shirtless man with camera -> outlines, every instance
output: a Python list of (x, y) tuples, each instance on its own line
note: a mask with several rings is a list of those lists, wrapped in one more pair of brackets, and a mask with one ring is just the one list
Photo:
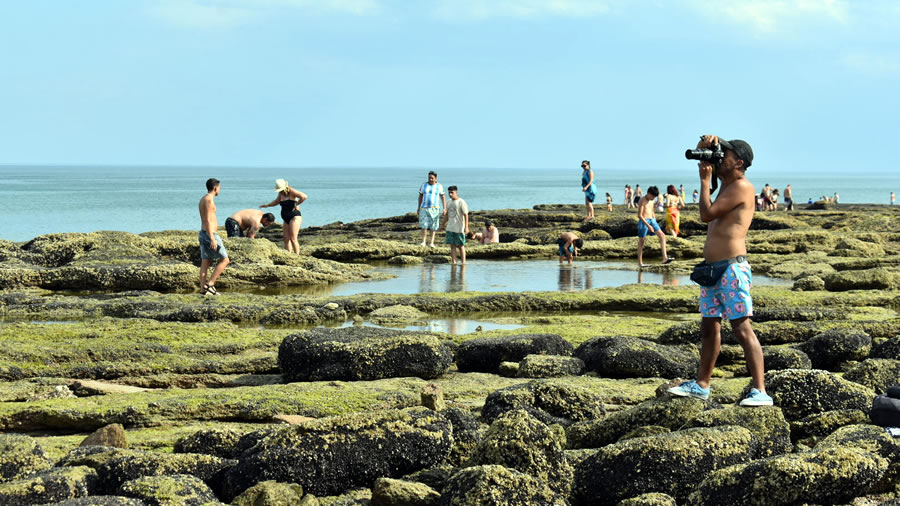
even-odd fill
[[(729, 319), (734, 334), (743, 348), (748, 369), (752, 378), (753, 387), (745, 398), (740, 402), (740, 406), (767, 406), (773, 404), (772, 398), (766, 394), (764, 383), (764, 365), (761, 347), (751, 325), (752, 303), (750, 292), (752, 273), (746, 257), (746, 237), (755, 209), (755, 188), (745, 177), (745, 171), (752, 164), (753, 153), (749, 144), (741, 140), (724, 141), (713, 135), (704, 135), (696, 149), (712, 149), (719, 144), (724, 151), (724, 156), (716, 167), (708, 159), (699, 162), (700, 188), (700, 217), (708, 226), (704, 252), (704, 260), (717, 270), (724, 269), (720, 277), (709, 286), (701, 286), (700, 301), (702, 343), (700, 365), (697, 379), (685, 382), (667, 391), (675, 395), (708, 399), (710, 382), (721, 344), (721, 320), (724, 315)], [(712, 202), (710, 188), (714, 167), (722, 184), (718, 196)]]

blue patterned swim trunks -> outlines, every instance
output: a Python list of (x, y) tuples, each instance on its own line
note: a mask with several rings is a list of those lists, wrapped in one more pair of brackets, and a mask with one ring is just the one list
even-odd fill
[(718, 282), (712, 286), (700, 288), (700, 312), (703, 317), (719, 318), (724, 317), (731, 320), (752, 316), (752, 299), (750, 292), (752, 281), (752, 270), (747, 261), (729, 265)]

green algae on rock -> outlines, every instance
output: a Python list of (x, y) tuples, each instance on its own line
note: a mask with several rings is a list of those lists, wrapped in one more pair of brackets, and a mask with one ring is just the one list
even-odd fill
[(438, 506), (440, 498), (440, 493), (427, 485), (420, 483), (388, 478), (379, 478), (375, 481), (372, 493), (372, 504), (378, 506), (392, 506), (411, 505), (422, 506)]
[(510, 386), (493, 392), (487, 396), (481, 414), (483, 419), (489, 422), (496, 420), (505, 413), (511, 411), (523, 410), (547, 425), (554, 424), (569, 425), (577, 421), (593, 419), (603, 417), (606, 412), (598, 395), (584, 388), (569, 384), (562, 380), (534, 380), (523, 384)]
[(15, 480), (31, 474), (49, 469), (53, 463), (46, 455), (38, 441), (28, 436), (15, 434), (0, 434), (0, 483)]
[(734, 408), (704, 411), (685, 423), (680, 429), (700, 427), (715, 427), (732, 425), (743, 427), (749, 430), (760, 443), (759, 448), (759, 455), (755, 455), (754, 458), (764, 458), (776, 455), (790, 453), (793, 449), (790, 437), (790, 427), (779, 408), (770, 406), (754, 409)]
[(482, 465), (462, 469), (452, 475), (442, 492), (441, 506), (513, 506), (527, 504), (537, 504), (549, 506), (564, 506), (568, 504), (564, 496), (553, 491), (547, 483), (536, 477), (498, 465)]
[(900, 360), (871, 358), (864, 360), (851, 368), (843, 376), (844, 379), (858, 383), (874, 390), (878, 394), (884, 394), (890, 386), (900, 384)]
[(765, 374), (765, 381), (767, 391), (782, 410), (786, 419), (793, 421), (802, 419), (813, 414), (842, 409), (857, 409), (867, 412), (875, 395), (874, 391), (863, 386), (843, 379), (827, 371), (790, 369), (781, 371), (772, 371)]
[(9, 506), (23, 506), (37, 504), (55, 503), (60, 501), (87, 496), (97, 491), (100, 481), (97, 473), (94, 469), (83, 466), (73, 467), (55, 468), (26, 476), (13, 481), (0, 483), (0, 503)]
[(575, 350), (574, 355), (583, 360), (587, 369), (606, 377), (661, 377), (665, 378), (688, 377), (699, 368), (699, 351), (693, 345), (675, 346), (668, 346), (637, 338), (627, 337), (596, 337), (582, 344)]
[(142, 500), (145, 504), (164, 506), (173, 505), (204, 505), (218, 502), (215, 495), (208, 485), (195, 476), (184, 474), (170, 474), (161, 476), (145, 476), (127, 481), (121, 485), (117, 491), (118, 495)]
[(459, 370), (465, 372), (489, 372), (496, 373), (501, 362), (516, 362), (520, 361), (530, 354), (538, 354), (570, 356), (572, 352), (572, 345), (566, 341), (560, 336), (552, 334), (517, 334), (519, 335), (477, 338), (469, 340), (460, 345), (456, 351), (455, 358)]
[(530, 354), (525, 356), (516, 368), (516, 376), (523, 378), (545, 378), (581, 375), (585, 368), (584, 362), (580, 359), (575, 357), (566, 356)]

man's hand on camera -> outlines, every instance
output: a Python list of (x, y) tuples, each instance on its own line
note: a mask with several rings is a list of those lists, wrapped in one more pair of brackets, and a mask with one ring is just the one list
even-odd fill
[(702, 161), (698, 163), (699, 171), (699, 175), (701, 182), (710, 183), (714, 167), (713, 163), (706, 161)]
[(714, 145), (718, 143), (718, 137), (714, 135), (704, 135), (698, 143), (697, 149), (711, 149)]

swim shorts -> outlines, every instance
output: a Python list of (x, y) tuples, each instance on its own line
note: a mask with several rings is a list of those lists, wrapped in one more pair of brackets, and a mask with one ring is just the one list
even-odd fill
[(562, 239), (558, 239), (557, 242), (559, 249), (559, 257), (566, 257), (570, 254), (574, 254), (574, 247), (571, 243), (568, 248), (568, 254), (564, 248), (565, 242), (567, 242)]
[(225, 222), (225, 226), (226, 232), (228, 237), (242, 237), (244, 236), (239, 224), (234, 218), (228, 217)]
[(731, 320), (749, 316), (753, 314), (750, 290), (752, 283), (752, 271), (749, 263), (745, 262), (730, 264), (726, 269), (719, 281), (715, 285), (708, 287), (701, 287), (700, 294), (700, 312), (703, 317), (720, 318), (724, 316)]
[(649, 235), (655, 234), (655, 232), (661, 230), (659, 225), (655, 218), (647, 218), (646, 220), (653, 227), (653, 231), (648, 230), (648, 228), (643, 221), (639, 220), (638, 225), (638, 237), (641, 238), (645, 237)]
[(221, 238), (218, 234), (214, 233), (214, 237), (217, 243), (217, 249), (213, 251), (210, 247), (211, 243), (208, 233), (204, 230), (198, 232), (198, 239), (200, 246), (201, 260), (215, 260), (227, 258), (228, 255)]
[(418, 218), (420, 228), (431, 230), (438, 230), (440, 225), (441, 209), (438, 207), (431, 207), (429, 208), (420, 208)]
[(465, 246), (466, 242), (465, 234), (461, 233), (452, 232), (448, 231), (445, 238), (445, 244), (452, 245), (461, 246)]

